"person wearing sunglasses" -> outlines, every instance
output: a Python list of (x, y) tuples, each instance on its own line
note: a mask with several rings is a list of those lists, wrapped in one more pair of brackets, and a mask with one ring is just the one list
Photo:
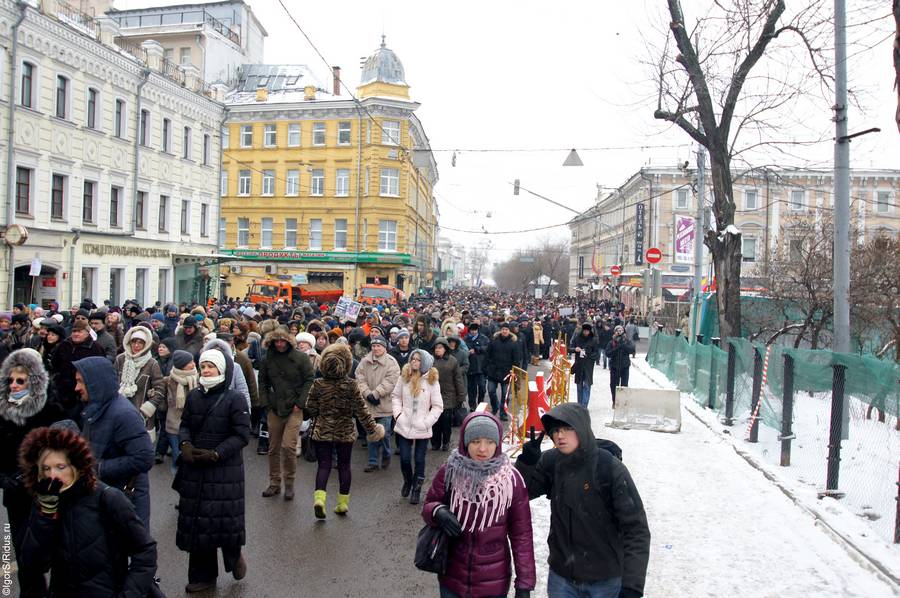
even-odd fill
[[(21, 554), (21, 543), (31, 509), (32, 499), (23, 485), (17, 458), (22, 441), (32, 429), (47, 426), (66, 417), (63, 408), (52, 396), (52, 388), (40, 354), (33, 349), (25, 348), (11, 353), (0, 367), (0, 486), (3, 490), (3, 503), (6, 508), (14, 548), (18, 559)], [(20, 587), (23, 595), (41, 595), (43, 580), (35, 581), (41, 585), (33, 588), (25, 577), (20, 574)], [(23, 570), (22, 563), (19, 563), (19, 572)]]

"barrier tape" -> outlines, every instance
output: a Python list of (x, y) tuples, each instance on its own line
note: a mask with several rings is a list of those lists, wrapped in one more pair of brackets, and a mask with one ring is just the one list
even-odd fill
[(766, 349), (766, 353), (764, 359), (762, 371), (762, 379), (759, 397), (755, 408), (750, 417), (749, 423), (746, 434), (749, 438), (752, 429), (757, 420), (762, 400), (762, 396), (763, 390), (766, 386), (767, 382), (767, 371), (769, 359), (772, 347), (770, 344)]

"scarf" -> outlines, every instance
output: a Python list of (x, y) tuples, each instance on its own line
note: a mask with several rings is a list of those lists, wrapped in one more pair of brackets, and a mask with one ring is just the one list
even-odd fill
[(505, 514), (512, 501), (514, 488), (519, 478), (505, 453), (486, 461), (478, 461), (457, 451), (453, 451), (447, 461), (445, 473), (445, 486), (451, 489), (449, 508), (459, 519), (462, 529), (469, 532), (481, 531), (499, 521)]
[(21, 390), (13, 393), (9, 393), (8, 398), (7, 397), (8, 402), (14, 405), (18, 405), (28, 399), (30, 395), (30, 390), (26, 388), (26, 389)]
[(186, 403), (187, 394), (197, 386), (198, 382), (198, 374), (196, 370), (189, 371), (176, 368), (173, 368), (169, 374), (170, 378), (177, 382), (177, 387), (175, 399), (175, 408), (179, 410), (183, 409)]
[(136, 380), (139, 373), (142, 368), (152, 357), (149, 345), (143, 354), (137, 357), (133, 356), (129, 347), (125, 347), (125, 358), (122, 371), (119, 392), (127, 398), (131, 398), (136, 394), (137, 390)]
[(224, 382), (225, 378), (225, 374), (220, 374), (213, 377), (205, 377), (201, 376), (199, 379), (199, 384), (203, 387), (206, 392), (208, 392), (216, 386)]

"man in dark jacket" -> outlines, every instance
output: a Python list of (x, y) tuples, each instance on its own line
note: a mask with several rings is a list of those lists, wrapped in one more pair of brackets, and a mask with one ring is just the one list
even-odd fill
[(572, 370), (577, 390), (577, 403), (587, 408), (589, 402), (595, 363), (599, 349), (597, 342), (594, 336), (591, 324), (586, 322), (582, 326), (581, 334), (575, 337), (571, 346), (571, 351), (575, 358)]
[(118, 351), (115, 340), (111, 334), (106, 331), (106, 312), (100, 311), (96, 311), (89, 316), (89, 323), (97, 338), (94, 342), (100, 346), (103, 350), (106, 358), (110, 360), (111, 363), (115, 363)]
[(598, 364), (602, 360), (603, 369), (607, 369), (608, 357), (606, 354), (605, 350), (607, 346), (612, 339), (612, 330), (607, 322), (600, 322), (597, 332), (597, 338), (599, 349), (600, 349), (597, 360)]
[[(68, 417), (80, 423), (80, 414), (82, 409), (75, 391), (75, 371), (74, 362), (86, 357), (97, 356), (105, 358), (103, 350), (100, 346), (93, 342), (90, 336), (89, 327), (86, 321), (79, 321), (74, 323), (70, 337), (60, 343), (52, 359), (52, 368), (57, 396), (67, 412)], [(113, 378), (117, 377), (113, 370)]]
[(150, 502), (148, 471), (152, 468), (154, 461), (154, 449), (142, 415), (134, 405), (119, 392), (119, 385), (113, 365), (103, 356), (86, 357), (75, 362), (75, 391), (86, 406), (82, 418), (83, 436), (90, 442), (92, 451), (97, 462), (96, 468), (99, 479), (109, 485), (124, 490), (134, 503), (136, 512), (149, 531)]
[(459, 363), (451, 353), (448, 340), (444, 337), (438, 337), (435, 342), (435, 353), (434, 368), (438, 371), (441, 396), (443, 403), (443, 410), (437, 422), (433, 425), (431, 441), (433, 450), (441, 450), (445, 452), (449, 450), (453, 412), (466, 401), (466, 392)]
[(396, 345), (389, 350), (390, 355), (397, 361), (398, 365), (401, 369), (407, 362), (411, 353), (415, 349), (411, 345), (411, 338), (409, 332), (402, 328), (397, 334)]
[(415, 349), (422, 349), (433, 355), (436, 336), (427, 315), (418, 315), (415, 321), (414, 335), (411, 344)]
[(192, 354), (196, 360), (202, 350), (204, 343), (203, 338), (204, 334), (199, 328), (196, 320), (189, 314), (184, 320), (179, 330), (175, 333), (176, 345), (177, 349), (186, 351)]
[(485, 383), (486, 354), (490, 343), (489, 339), (480, 333), (480, 325), (476, 320), (469, 323), (469, 332), (465, 339), (465, 343), (468, 347), (469, 361), (469, 368), (467, 374), (468, 398), (470, 410), (474, 411), (476, 405), (484, 400), (486, 392)]
[[(499, 419), (506, 421), (508, 417), (505, 412), (505, 403), (509, 386), (508, 377), (513, 366), (519, 366), (521, 362), (521, 347), (517, 336), (511, 333), (509, 322), (503, 322), (500, 326), (500, 330), (495, 334), (488, 348), (486, 355), (486, 374), (488, 381), (488, 393), (492, 410), (495, 415), (499, 413)], [(498, 401), (497, 394), (498, 387), (500, 391), (500, 397)]]
[(263, 342), (266, 349), (266, 355), (260, 366), (258, 380), (259, 401), (268, 409), (267, 422), (269, 438), (269, 485), (262, 493), (262, 497), (271, 497), (281, 493), (282, 469), (284, 480), (284, 500), (292, 500), (294, 496), (294, 482), (297, 462), (296, 449), (306, 401), (315, 377), (313, 365), (308, 356), (296, 348), (296, 339), (283, 326), (267, 334)]
[[(639, 598), (643, 593), (650, 548), (650, 533), (642, 501), (628, 470), (620, 460), (621, 451), (613, 442), (594, 439), (588, 409), (576, 404), (563, 403), (541, 417), (545, 432), (525, 444), (515, 465), (525, 480), (531, 500), (545, 494), (551, 500), (551, 521), (548, 539), (550, 568), (547, 589), (549, 597), (576, 595), (607, 596), (621, 598)], [(546, 432), (557, 447), (541, 453), (541, 442)]]
[(627, 387), (631, 362), (629, 357), (635, 354), (635, 348), (633, 342), (626, 337), (624, 328), (620, 325), (615, 327), (612, 340), (607, 344), (605, 352), (609, 361), (611, 394), (613, 407), (615, 407), (616, 390), (617, 386)]

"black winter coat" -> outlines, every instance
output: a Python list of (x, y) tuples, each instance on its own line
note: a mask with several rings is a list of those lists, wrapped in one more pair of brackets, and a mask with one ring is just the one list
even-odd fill
[[(595, 364), (599, 354), (599, 347), (592, 330), (586, 338), (581, 332), (575, 336), (572, 342), (572, 353), (575, 357), (573, 368), (574, 380), (575, 384), (585, 384), (592, 385)], [(585, 353), (583, 358), (578, 350), (583, 349)]]
[(464, 341), (470, 351), (474, 351), (474, 353), (469, 353), (469, 368), (467, 373), (470, 375), (480, 375), (485, 373), (486, 365), (485, 366), (487, 350), (490, 344), (489, 338), (482, 334), (479, 329), (479, 334), (475, 337), (471, 332), (465, 337)]
[(509, 374), (512, 367), (520, 365), (522, 360), (521, 344), (517, 336), (511, 333), (508, 337), (503, 337), (501, 332), (496, 332), (488, 348), (486, 355), (485, 373), (487, 378), (496, 382), (500, 382)]
[(51, 570), (50, 592), (54, 598), (112, 598), (143, 598), (149, 594), (155, 576), (157, 560), (157, 545), (136, 513), (132, 504), (122, 492), (99, 482), (93, 491), (87, 491), (82, 478), (60, 496), (57, 520), (40, 515), (35, 505), (32, 509), (22, 546), (21, 563), (27, 563), (26, 577), (41, 575), (47, 569)]
[(78, 415), (82, 407), (78, 398), (75, 394), (75, 371), (74, 362), (87, 357), (94, 356), (106, 357), (102, 348), (89, 338), (82, 343), (76, 345), (69, 339), (61, 341), (53, 357), (52, 366), (56, 391), (60, 401), (68, 411), (72, 419), (78, 420)]
[(606, 346), (605, 352), (609, 360), (609, 368), (619, 370), (628, 369), (631, 364), (629, 356), (635, 354), (635, 348), (632, 341), (623, 336), (609, 342)]
[(179, 433), (179, 443), (190, 442), (195, 448), (216, 450), (220, 458), (214, 463), (186, 463), (182, 459), (172, 487), (180, 494), (176, 542), (178, 548), (187, 552), (222, 547), (238, 547), (245, 544), (245, 495), (242, 450), (249, 442), (250, 421), (246, 398), (236, 391), (228, 390), (234, 366), (230, 356), (226, 356), (226, 380), (208, 392), (198, 386), (188, 395), (182, 417)]
[(591, 430), (589, 412), (578, 404), (566, 403), (556, 407), (542, 417), (544, 425), (553, 420), (573, 427), (578, 435), (579, 447), (573, 454), (564, 455), (556, 449), (546, 450), (534, 466), (523, 463), (520, 455), (515, 466), (523, 476), (531, 499), (547, 495), (551, 502), (551, 521), (548, 539), (550, 568), (559, 575), (578, 582), (595, 582), (617, 577), (622, 577), (622, 586), (643, 594), (650, 549), (650, 533), (642, 501), (628, 470), (617, 456), (620, 452), (613, 443), (595, 439)]

